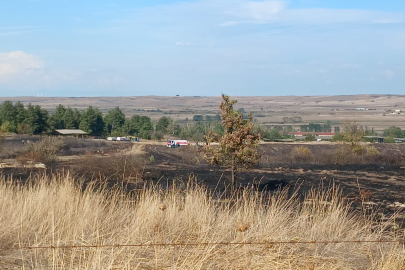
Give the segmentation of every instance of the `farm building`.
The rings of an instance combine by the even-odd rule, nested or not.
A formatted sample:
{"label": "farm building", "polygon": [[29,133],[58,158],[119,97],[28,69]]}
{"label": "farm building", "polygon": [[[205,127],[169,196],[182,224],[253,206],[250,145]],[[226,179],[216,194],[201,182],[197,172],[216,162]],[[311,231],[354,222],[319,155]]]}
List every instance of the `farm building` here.
{"label": "farm building", "polygon": [[[328,132],[295,132],[294,135],[296,139],[301,140],[303,140],[307,137],[305,136],[311,135],[313,134],[318,141],[323,140],[332,140],[332,139],[335,134],[336,133]],[[291,135],[292,133],[290,132],[287,134]]]}
{"label": "farm building", "polygon": [[88,135],[89,134],[79,129],[57,129],[52,132],[51,131],[51,135],[60,136],[80,137],[87,137]]}

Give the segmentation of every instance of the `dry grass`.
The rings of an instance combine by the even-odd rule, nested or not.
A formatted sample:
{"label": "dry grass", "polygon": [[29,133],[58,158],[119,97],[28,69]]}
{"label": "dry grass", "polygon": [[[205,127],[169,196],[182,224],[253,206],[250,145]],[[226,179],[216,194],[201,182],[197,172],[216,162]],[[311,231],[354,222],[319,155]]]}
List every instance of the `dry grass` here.
{"label": "dry grass", "polygon": [[291,158],[292,162],[297,163],[310,163],[314,160],[314,156],[310,149],[308,147],[302,146],[297,146],[299,147],[294,147],[291,152]]}
{"label": "dry grass", "polygon": [[23,164],[29,161],[48,163],[51,163],[56,161],[58,155],[62,153],[66,145],[63,139],[56,137],[45,137],[34,143],[30,143],[26,153],[16,158]]}
{"label": "dry grass", "polygon": [[87,186],[85,190],[68,176],[43,177],[35,180],[31,185],[18,185],[4,179],[0,181],[0,269],[7,269],[405,269],[403,247],[397,244],[360,243],[356,244],[329,244],[269,245],[265,246],[243,245],[213,245],[164,247],[104,248],[8,251],[1,248],[24,246],[63,245],[91,245],[153,243],[180,243],[264,241],[374,240],[389,238],[382,225],[378,226],[360,216],[352,215],[348,206],[343,203],[338,192],[333,189],[325,193],[315,192],[310,193],[304,204],[293,198],[287,198],[287,192],[280,192],[270,196],[248,189],[228,199],[216,199],[205,189],[193,184],[182,190],[173,187],[168,190],[149,188],[132,195],[124,194],[117,190],[110,190],[94,185]]}

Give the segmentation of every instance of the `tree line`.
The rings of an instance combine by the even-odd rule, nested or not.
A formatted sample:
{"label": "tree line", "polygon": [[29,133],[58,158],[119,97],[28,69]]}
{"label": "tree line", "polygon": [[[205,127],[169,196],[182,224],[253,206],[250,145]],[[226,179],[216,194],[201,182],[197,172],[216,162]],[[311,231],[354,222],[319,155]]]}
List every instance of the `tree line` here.
{"label": "tree line", "polygon": [[[93,136],[134,136],[146,139],[163,139],[164,135],[172,135],[180,138],[198,141],[202,141],[207,134],[211,131],[223,135],[224,129],[221,123],[222,119],[220,115],[211,116],[195,115],[192,121],[186,121],[180,124],[171,118],[164,116],[156,121],[152,121],[148,116],[134,115],[128,119],[120,108],[116,107],[108,111],[105,116],[98,108],[90,106],[83,110],[58,105],[52,114],[38,105],[29,104],[26,106],[20,102],[13,103],[10,101],[5,101],[0,107],[0,133],[35,134],[40,134],[50,132],[56,129],[80,129]],[[276,126],[272,128],[261,126],[256,121],[253,130],[262,137],[271,140],[292,138],[293,126]],[[300,126],[301,131],[308,132],[330,132],[332,128],[330,120],[323,124],[315,123]],[[399,138],[405,138],[405,131],[398,127],[393,126],[384,130],[382,135],[386,137]],[[363,131],[365,135],[376,135],[373,129],[358,127]],[[336,134],[334,140],[340,140],[341,133],[339,127],[335,127],[334,131]],[[243,108],[239,108],[238,112],[244,112]],[[247,114],[243,116],[246,118]]]}
{"label": "tree line", "polygon": [[198,115],[195,120],[181,125],[169,117],[164,116],[156,121],[152,121],[149,117],[145,116],[137,115],[127,118],[120,108],[116,107],[108,111],[105,116],[98,108],[90,106],[84,110],[80,110],[58,105],[52,114],[38,105],[29,104],[26,106],[19,101],[14,104],[10,101],[5,101],[0,107],[0,128],[3,133],[32,134],[39,134],[52,132],[56,129],[80,129],[93,136],[134,136],[146,139],[162,139],[164,135],[173,135],[185,139],[192,139],[198,141],[203,140],[210,130],[222,134],[223,128],[220,122],[221,118],[217,116],[209,117],[205,116],[205,123]]}

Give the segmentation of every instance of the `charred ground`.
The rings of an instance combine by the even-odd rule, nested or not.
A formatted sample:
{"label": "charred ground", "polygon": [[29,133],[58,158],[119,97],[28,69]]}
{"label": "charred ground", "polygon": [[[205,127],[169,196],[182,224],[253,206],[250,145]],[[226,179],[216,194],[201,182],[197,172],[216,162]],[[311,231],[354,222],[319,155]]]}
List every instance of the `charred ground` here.
{"label": "charred ground", "polygon": [[[278,144],[263,144],[258,147],[261,157],[259,165],[249,171],[238,172],[238,183],[241,187],[253,185],[260,191],[272,191],[287,187],[292,192],[297,191],[300,196],[304,196],[308,190],[334,186],[339,187],[345,198],[351,202],[354,208],[359,210],[364,208],[377,210],[379,219],[388,219],[392,214],[397,213],[396,219],[401,220],[405,217],[400,212],[405,209],[405,144],[367,144],[363,153],[354,156],[343,144]],[[208,165],[204,160],[202,148],[193,145],[177,148],[167,148],[164,143],[145,143],[113,142],[66,138],[66,147],[57,163],[47,165],[47,170],[18,168],[0,168],[2,175],[11,176],[17,181],[27,179],[34,173],[72,173],[79,179],[86,182],[97,179],[106,179],[110,185],[121,185],[132,191],[150,183],[169,186],[174,183],[185,186],[191,177],[212,190],[221,191],[229,187],[230,171],[226,168]],[[3,162],[6,154],[9,161],[17,158],[25,150],[21,138],[9,138],[3,145]],[[297,149],[309,149],[301,156],[295,155]],[[367,152],[367,147],[374,147],[376,151],[371,156]],[[40,138],[23,138],[34,141]]]}

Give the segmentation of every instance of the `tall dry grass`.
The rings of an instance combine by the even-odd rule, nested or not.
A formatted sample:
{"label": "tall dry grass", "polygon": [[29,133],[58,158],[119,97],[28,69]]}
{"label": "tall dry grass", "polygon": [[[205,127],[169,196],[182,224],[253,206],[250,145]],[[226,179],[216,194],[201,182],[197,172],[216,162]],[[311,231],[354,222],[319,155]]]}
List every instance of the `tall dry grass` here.
{"label": "tall dry grass", "polygon": [[294,198],[288,198],[285,191],[268,196],[249,188],[227,199],[218,198],[205,189],[193,184],[182,190],[174,187],[167,190],[156,188],[144,189],[129,196],[117,190],[108,190],[99,185],[90,185],[85,189],[73,181],[70,176],[45,176],[32,182],[36,184],[19,185],[3,179],[0,183],[0,269],[405,269],[405,250],[400,244],[352,243],[327,244],[269,245],[215,245],[187,246],[124,247],[33,250],[5,250],[5,248],[22,246],[97,245],[145,243],[184,243],[274,241],[372,240],[389,239],[390,235],[384,229],[383,225],[378,226],[360,215],[353,215],[336,190],[332,189],[327,192],[311,192],[303,203]]}

